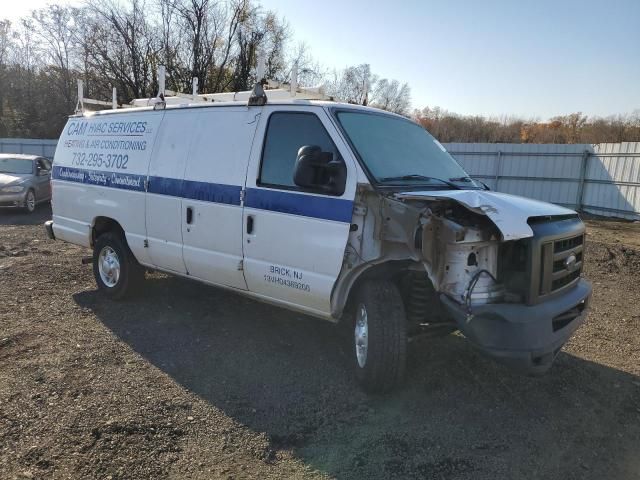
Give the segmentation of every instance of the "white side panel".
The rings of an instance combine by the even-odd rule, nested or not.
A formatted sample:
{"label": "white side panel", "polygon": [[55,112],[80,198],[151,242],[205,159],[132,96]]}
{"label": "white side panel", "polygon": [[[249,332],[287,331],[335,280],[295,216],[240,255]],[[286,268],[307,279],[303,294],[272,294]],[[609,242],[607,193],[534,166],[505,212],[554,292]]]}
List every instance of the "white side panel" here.
{"label": "white side panel", "polygon": [[123,114],[98,114],[70,118],[61,135],[54,158],[53,177],[53,210],[54,232],[57,238],[89,247],[91,228],[97,217],[102,216],[113,219],[119,223],[125,231],[132,251],[141,262],[148,263],[148,258],[142,244],[145,237],[144,208],[144,181],[146,177],[151,152],[163,112],[134,112]]}
{"label": "white side panel", "polygon": [[[248,287],[253,292],[276,299],[288,304],[301,306],[317,313],[327,314],[331,311],[330,302],[333,286],[340,272],[347,237],[349,233],[349,223],[340,222],[249,208],[245,208],[245,215],[254,215],[254,233],[250,235],[245,234],[245,268]],[[300,202],[306,201],[301,195]],[[270,238],[274,241],[264,240]]]}
{"label": "white side panel", "polygon": [[196,122],[196,114],[192,109],[174,111],[167,111],[162,122],[149,166],[148,177],[148,186],[146,198],[146,230],[148,242],[148,248],[151,264],[159,268],[180,273],[186,273],[182,252],[182,223],[184,219],[182,200],[182,183],[188,154]]}
{"label": "white side panel", "polygon": [[246,170],[256,125],[255,114],[249,116],[247,107],[222,107],[202,110],[198,112],[183,188],[183,207],[191,209],[193,217],[190,225],[183,221],[183,256],[189,275],[210,282],[240,289],[247,289],[243,273],[239,267],[242,259],[242,208],[240,204],[240,193],[245,180]]}

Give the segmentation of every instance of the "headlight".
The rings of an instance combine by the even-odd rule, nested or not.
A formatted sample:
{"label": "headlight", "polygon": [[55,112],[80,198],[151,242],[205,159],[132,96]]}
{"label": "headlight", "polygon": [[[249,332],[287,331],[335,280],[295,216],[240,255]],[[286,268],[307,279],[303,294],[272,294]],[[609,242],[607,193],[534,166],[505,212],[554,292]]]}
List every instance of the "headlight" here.
{"label": "headlight", "polygon": [[23,191],[25,187],[21,185],[17,185],[15,186],[10,186],[2,188],[2,191],[8,193],[19,193]]}

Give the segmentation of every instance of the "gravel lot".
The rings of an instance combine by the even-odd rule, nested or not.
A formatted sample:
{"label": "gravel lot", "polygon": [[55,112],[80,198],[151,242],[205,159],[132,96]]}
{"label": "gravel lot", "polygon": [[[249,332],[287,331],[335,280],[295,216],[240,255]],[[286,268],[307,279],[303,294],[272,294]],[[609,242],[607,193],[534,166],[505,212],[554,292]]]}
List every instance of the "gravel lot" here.
{"label": "gravel lot", "polygon": [[47,239],[41,224],[51,214],[45,206],[32,216],[0,211],[0,478],[69,478],[136,479],[187,478],[492,479],[497,478],[584,479],[639,479],[640,467],[640,224],[590,221],[586,274],[595,284],[591,316],[560,355],[552,371],[540,378],[521,377],[479,355],[458,335],[412,342],[407,384],[399,393],[369,398],[355,387],[347,370],[346,351],[331,325],[180,279],[158,274],[149,274],[144,297],[123,303],[109,302],[97,294],[90,267],[79,263],[86,250]]}

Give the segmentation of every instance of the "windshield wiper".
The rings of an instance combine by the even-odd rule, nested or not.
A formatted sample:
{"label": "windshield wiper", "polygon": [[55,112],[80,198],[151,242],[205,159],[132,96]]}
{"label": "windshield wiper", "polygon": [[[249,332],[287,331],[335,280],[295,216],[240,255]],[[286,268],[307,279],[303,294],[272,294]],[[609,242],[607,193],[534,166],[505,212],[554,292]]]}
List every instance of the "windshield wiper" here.
{"label": "windshield wiper", "polygon": [[479,183],[480,185],[479,189],[486,190],[490,190],[490,188],[483,182],[479,180],[475,179],[472,178],[468,176],[463,176],[465,177],[460,177],[450,178],[449,181],[456,182],[472,183],[475,187],[477,187]]}
{"label": "windshield wiper", "polygon": [[454,177],[449,179],[449,181],[456,182],[463,182],[468,183],[472,182],[472,178],[468,176],[464,176],[460,177]]}
{"label": "windshield wiper", "polygon": [[440,182],[454,189],[464,189],[460,186],[455,184],[450,181],[445,180],[433,177],[426,176],[418,174],[408,174],[406,175],[397,176],[383,177],[377,180],[380,182],[387,182],[407,180],[416,180],[435,181]]}

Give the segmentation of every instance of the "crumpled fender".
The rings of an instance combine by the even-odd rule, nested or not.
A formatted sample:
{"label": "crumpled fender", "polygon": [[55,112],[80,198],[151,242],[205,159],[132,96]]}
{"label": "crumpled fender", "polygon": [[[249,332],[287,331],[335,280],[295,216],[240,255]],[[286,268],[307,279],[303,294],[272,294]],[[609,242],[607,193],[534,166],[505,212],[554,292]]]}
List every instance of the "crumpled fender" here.
{"label": "crumpled fender", "polygon": [[527,222],[530,217],[576,215],[575,211],[556,205],[536,200],[503,193],[480,190],[440,190],[432,191],[402,192],[395,195],[399,199],[433,200],[444,199],[454,200],[475,213],[485,215],[494,223],[501,233],[505,241],[531,237],[535,234]]}

